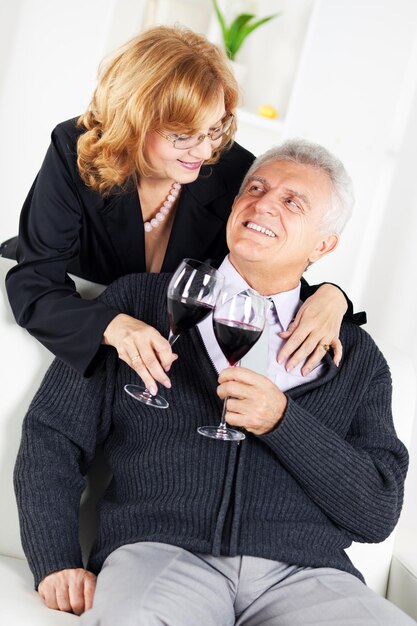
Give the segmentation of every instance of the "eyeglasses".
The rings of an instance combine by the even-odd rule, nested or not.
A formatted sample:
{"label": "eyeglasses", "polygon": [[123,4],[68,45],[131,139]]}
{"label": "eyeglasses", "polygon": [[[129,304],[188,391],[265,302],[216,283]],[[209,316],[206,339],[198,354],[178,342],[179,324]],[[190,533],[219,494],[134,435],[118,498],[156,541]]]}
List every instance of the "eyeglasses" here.
{"label": "eyeglasses", "polygon": [[234,119],[234,115],[228,112],[222,119],[217,127],[213,128],[206,134],[193,135],[181,134],[165,134],[161,131],[155,131],[173,144],[174,148],[182,150],[193,148],[203,142],[207,136],[212,142],[216,141],[226,134],[230,128]]}

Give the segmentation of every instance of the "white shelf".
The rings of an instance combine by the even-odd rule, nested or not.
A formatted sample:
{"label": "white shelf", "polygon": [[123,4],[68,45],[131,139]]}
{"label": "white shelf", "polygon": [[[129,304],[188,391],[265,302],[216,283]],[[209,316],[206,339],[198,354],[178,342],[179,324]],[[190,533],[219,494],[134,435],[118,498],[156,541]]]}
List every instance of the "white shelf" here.
{"label": "white shelf", "polygon": [[237,116],[238,124],[242,123],[264,131],[275,133],[281,133],[284,126],[284,122],[278,118],[271,119],[262,116],[256,113],[243,109],[239,108],[237,111]]}

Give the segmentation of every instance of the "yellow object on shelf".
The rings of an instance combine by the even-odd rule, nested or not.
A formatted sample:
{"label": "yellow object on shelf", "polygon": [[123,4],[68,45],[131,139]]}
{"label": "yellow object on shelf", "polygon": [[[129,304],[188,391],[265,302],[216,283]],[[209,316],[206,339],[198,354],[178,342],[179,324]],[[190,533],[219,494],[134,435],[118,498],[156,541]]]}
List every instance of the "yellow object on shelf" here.
{"label": "yellow object on shelf", "polygon": [[257,113],[262,116],[267,118],[274,119],[278,117],[278,113],[276,109],[271,105],[263,105],[258,108]]}

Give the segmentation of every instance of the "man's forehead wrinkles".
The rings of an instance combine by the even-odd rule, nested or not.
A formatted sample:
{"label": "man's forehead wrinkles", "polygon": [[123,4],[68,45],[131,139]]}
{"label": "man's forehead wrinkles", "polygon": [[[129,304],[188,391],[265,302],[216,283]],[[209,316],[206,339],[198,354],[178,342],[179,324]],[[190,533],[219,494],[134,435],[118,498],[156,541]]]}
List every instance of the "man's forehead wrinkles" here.
{"label": "man's forehead wrinkles", "polygon": [[[283,189],[284,192],[298,198],[306,203],[309,208],[311,204],[307,195],[301,191],[297,190],[292,187],[284,186]],[[248,182],[252,182],[257,181],[264,185],[264,187],[270,189],[273,185],[268,179],[263,176],[259,175],[255,173],[249,177]]]}

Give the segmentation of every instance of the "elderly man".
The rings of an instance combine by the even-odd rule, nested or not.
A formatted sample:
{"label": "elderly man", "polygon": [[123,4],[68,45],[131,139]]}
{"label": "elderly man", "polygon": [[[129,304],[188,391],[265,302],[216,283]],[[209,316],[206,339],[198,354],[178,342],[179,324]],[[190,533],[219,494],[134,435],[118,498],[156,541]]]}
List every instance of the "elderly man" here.
{"label": "elderly man", "polygon": [[[83,379],[58,360],[52,365],[26,416],[15,476],[24,547],[40,593],[49,607],[82,614],[82,626],[105,625],[236,626],[275,625],[409,625],[415,622],[367,588],[344,551],[352,541],[379,542],[394,528],[400,514],[408,454],[394,432],[390,405],[391,387],[388,365],[370,337],[356,325],[344,321],[341,332],[345,355],[337,368],[323,345],[323,363],[305,376],[274,360],[281,337],[299,307],[300,279],[307,266],[334,250],[351,207],[351,183],[341,163],[320,146],[294,140],[258,159],[247,174],[230,216],[227,229],[230,254],[220,267],[228,287],[237,293],[251,287],[271,300],[268,322],[270,348],[266,376],[246,368],[229,368],[214,339],[210,318],[182,336],[175,346],[179,357],[171,370],[170,408],[161,412],[136,402],[123,391],[125,384],[134,382],[134,373],[110,348],[103,356],[102,366],[90,380]],[[130,275],[114,283],[102,297],[113,307],[146,321],[167,337],[166,291],[170,275]],[[100,528],[87,568],[83,569],[78,539],[78,510],[85,474],[100,443],[114,476],[100,503]],[[221,403],[228,396],[226,422],[246,430],[246,439],[240,444],[207,439],[196,432],[199,425],[218,423]]]}

